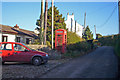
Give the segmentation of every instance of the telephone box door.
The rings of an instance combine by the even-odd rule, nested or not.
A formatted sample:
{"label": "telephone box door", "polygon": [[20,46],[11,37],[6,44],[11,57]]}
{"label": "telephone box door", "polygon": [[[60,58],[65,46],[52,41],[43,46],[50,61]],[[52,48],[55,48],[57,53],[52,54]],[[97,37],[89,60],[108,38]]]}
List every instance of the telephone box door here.
{"label": "telephone box door", "polygon": [[66,30],[62,29],[59,29],[55,31],[55,49],[63,53],[65,53],[66,49],[67,37]]}

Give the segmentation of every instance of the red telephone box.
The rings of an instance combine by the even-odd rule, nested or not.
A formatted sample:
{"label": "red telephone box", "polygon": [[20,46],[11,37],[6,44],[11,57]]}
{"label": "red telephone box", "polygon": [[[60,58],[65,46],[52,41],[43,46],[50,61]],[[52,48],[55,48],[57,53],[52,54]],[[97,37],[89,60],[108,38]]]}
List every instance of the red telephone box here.
{"label": "red telephone box", "polygon": [[55,31],[55,49],[62,52],[63,53],[67,52],[66,51],[67,39],[67,31],[63,29],[59,29]]}

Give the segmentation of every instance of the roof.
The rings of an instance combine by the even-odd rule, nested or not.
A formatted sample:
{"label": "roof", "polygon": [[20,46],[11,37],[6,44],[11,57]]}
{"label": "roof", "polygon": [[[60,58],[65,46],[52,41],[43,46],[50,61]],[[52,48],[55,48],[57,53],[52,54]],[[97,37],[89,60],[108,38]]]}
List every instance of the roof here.
{"label": "roof", "polygon": [[9,26],[5,25],[1,25],[0,23],[0,27],[2,27],[0,30],[2,30],[2,32],[6,33],[11,34],[24,35],[36,38],[38,38],[37,34],[34,33],[34,31],[31,31],[19,28],[20,29],[17,29],[14,27]]}
{"label": "roof", "polygon": [[15,42],[0,42],[0,44],[8,43],[13,44],[13,43],[16,44],[21,44],[23,43]]}

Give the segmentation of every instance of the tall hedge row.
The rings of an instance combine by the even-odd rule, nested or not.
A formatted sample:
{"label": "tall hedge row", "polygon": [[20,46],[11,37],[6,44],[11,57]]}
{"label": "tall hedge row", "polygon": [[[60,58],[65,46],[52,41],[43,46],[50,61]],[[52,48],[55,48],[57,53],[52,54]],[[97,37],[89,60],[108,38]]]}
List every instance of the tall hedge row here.
{"label": "tall hedge row", "polygon": [[115,49],[116,54],[119,56],[120,56],[120,34],[116,34],[118,35],[105,36],[102,37],[97,40],[104,46],[113,46]]}

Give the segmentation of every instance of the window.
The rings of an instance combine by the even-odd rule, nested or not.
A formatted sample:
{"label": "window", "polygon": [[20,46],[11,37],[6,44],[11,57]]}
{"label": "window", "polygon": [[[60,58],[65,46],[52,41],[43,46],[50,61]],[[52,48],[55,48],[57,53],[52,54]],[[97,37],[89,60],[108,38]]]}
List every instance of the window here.
{"label": "window", "polygon": [[12,44],[8,44],[10,43],[6,44],[2,44],[0,48],[0,50],[8,50],[12,51]]}
{"label": "window", "polygon": [[16,42],[20,42],[20,37],[16,37]]}
{"label": "window", "polygon": [[62,38],[63,40],[63,35],[57,35],[57,46],[62,46],[62,40],[63,42]]}
{"label": "window", "polygon": [[26,48],[18,44],[14,44],[13,47],[14,45],[14,51],[25,51],[26,49]]}
{"label": "window", "polygon": [[32,39],[30,38],[26,38],[26,44],[31,44],[32,43]]}
{"label": "window", "polygon": [[2,36],[2,42],[7,42],[7,36]]}

